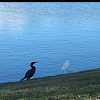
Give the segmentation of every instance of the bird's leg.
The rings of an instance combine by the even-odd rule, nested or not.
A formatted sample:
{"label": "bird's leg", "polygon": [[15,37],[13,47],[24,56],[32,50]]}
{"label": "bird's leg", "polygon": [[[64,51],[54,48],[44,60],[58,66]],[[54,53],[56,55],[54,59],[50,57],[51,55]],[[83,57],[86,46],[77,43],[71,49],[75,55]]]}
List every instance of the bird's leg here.
{"label": "bird's leg", "polygon": [[64,71],[63,69],[63,73],[64,75]]}
{"label": "bird's leg", "polygon": [[67,70],[68,72],[68,67]]}
{"label": "bird's leg", "polygon": [[29,80],[29,78],[26,79]]}

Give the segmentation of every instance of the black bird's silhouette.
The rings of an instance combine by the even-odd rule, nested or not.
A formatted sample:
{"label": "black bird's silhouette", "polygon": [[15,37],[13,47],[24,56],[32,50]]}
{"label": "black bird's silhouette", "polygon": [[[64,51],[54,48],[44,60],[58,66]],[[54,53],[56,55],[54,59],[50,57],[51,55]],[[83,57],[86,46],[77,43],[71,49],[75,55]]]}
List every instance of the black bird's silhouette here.
{"label": "black bird's silhouette", "polygon": [[34,74],[36,70],[36,68],[32,65],[38,62],[32,62],[30,65],[32,69],[28,70],[26,73],[24,78],[22,79],[21,80],[21,81],[26,78],[27,78],[28,81]]}

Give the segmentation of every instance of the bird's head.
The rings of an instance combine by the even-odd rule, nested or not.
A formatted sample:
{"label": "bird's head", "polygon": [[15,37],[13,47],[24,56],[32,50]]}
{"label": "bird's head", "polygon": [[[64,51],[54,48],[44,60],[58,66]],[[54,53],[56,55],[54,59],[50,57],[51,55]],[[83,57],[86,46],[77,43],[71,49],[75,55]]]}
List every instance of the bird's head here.
{"label": "bird's head", "polygon": [[31,62],[30,66],[32,67],[33,63],[34,64],[38,62]]}

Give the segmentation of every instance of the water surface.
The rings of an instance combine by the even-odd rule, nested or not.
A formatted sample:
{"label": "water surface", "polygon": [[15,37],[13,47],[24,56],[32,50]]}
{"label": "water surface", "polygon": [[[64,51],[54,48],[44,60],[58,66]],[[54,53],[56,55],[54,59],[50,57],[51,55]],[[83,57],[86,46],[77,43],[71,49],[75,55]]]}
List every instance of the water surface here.
{"label": "water surface", "polygon": [[[69,60],[70,66],[69,65],[69,70],[70,72],[74,72],[97,68],[99,68],[100,62],[100,48],[99,44],[100,40],[100,20],[99,22],[100,16],[100,3],[87,3],[89,2],[84,3],[76,2],[77,3],[59,2],[44,2],[46,3],[38,2],[32,3],[27,2],[23,3],[16,3],[12,2],[14,3],[0,3],[0,67],[1,65],[0,73],[1,79],[0,77],[0,82],[5,82],[18,81],[22,78],[24,77],[25,72],[31,68],[29,64],[33,61],[35,61],[39,63],[35,64],[36,69],[36,73],[35,74],[32,78],[51,76],[59,74],[62,74],[63,72],[61,68],[66,61],[67,60]],[[67,70],[65,70],[65,73],[67,73]]]}

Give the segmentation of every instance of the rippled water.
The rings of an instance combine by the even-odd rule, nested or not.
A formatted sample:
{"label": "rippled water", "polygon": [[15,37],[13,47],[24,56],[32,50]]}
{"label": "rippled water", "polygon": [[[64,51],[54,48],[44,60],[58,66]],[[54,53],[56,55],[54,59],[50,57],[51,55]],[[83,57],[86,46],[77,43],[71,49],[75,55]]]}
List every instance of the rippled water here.
{"label": "rippled water", "polygon": [[[24,77],[25,72],[31,68],[29,64],[33,61],[37,61],[39,63],[35,64],[36,69],[36,73],[35,74],[32,78],[33,78],[56,75],[58,74],[62,74],[63,72],[61,68],[68,58],[70,64],[69,69],[70,72],[74,72],[91,69],[95,68],[99,68],[100,62],[100,48],[99,44],[100,40],[100,24],[99,20],[100,16],[100,3],[44,3],[40,2],[42,3],[0,3],[0,9],[1,7],[0,14],[0,67],[0,82],[4,82],[17,81]],[[67,73],[67,70],[64,72]]]}

